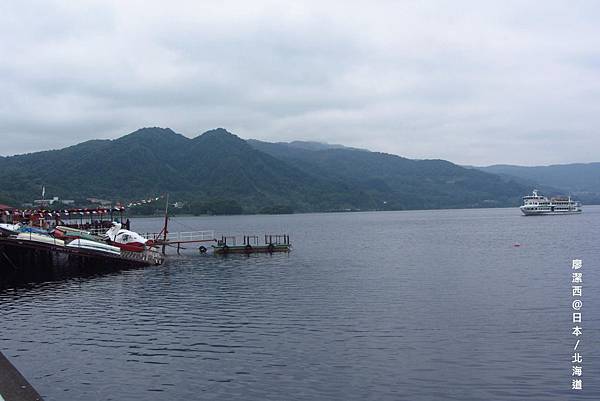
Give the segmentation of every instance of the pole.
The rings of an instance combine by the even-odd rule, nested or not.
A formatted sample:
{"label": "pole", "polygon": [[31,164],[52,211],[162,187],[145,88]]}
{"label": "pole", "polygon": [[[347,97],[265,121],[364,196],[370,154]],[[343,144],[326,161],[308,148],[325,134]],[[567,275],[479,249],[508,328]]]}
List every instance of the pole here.
{"label": "pole", "polygon": [[165,215],[163,231],[163,240],[162,253],[165,254],[166,250],[166,245],[168,230],[168,216],[169,198],[169,194],[166,195]]}

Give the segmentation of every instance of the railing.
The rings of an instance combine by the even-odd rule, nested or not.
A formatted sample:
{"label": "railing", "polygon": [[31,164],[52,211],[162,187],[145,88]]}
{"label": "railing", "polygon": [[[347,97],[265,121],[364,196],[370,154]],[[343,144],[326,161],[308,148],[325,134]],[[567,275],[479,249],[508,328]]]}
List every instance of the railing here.
{"label": "railing", "polygon": [[[177,232],[169,232],[167,236],[167,241],[176,242],[210,241],[215,239],[214,231],[210,230],[211,231],[205,231]],[[153,233],[140,233],[141,236],[147,239],[156,240],[163,240],[163,236],[162,233],[155,232]],[[106,234],[107,230],[106,228],[101,228],[97,229],[88,229],[83,231],[87,232],[93,235],[101,236],[102,237]]]}
{"label": "railing", "polygon": [[86,231],[93,235],[100,236],[104,236],[108,230],[107,228],[102,228],[98,229],[93,229],[83,230]]}
{"label": "railing", "polygon": [[[192,232],[171,232],[167,234],[167,242],[183,242],[206,241],[210,241],[215,239],[214,231],[194,231]],[[163,240],[163,236],[158,233],[141,233],[142,236],[147,239],[159,240]]]}

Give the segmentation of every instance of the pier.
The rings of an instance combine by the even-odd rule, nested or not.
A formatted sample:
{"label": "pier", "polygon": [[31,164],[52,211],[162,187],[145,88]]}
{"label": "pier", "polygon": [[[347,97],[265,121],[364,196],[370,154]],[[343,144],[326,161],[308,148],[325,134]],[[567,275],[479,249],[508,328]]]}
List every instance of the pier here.
{"label": "pier", "polygon": [[112,255],[79,248],[73,248],[31,241],[24,241],[13,238],[0,237],[0,288],[27,283],[49,281],[64,278],[98,274],[162,264],[163,259],[157,252],[150,250],[142,252],[128,252],[124,251],[119,255]]}
{"label": "pier", "polygon": [[44,401],[37,392],[1,352],[0,353],[0,401]]}
{"label": "pier", "polygon": [[153,246],[162,247],[162,253],[166,255],[166,247],[168,246],[177,248],[177,252],[179,255],[182,248],[182,245],[189,244],[200,244],[204,242],[216,242],[214,231],[210,230],[201,231],[179,232],[169,232],[164,230],[159,233],[142,233],[141,235],[152,242]]}

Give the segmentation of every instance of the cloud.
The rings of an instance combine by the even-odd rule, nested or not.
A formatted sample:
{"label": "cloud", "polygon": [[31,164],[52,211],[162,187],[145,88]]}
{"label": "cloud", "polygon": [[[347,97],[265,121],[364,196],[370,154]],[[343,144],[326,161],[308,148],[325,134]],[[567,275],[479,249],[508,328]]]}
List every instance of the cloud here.
{"label": "cloud", "polygon": [[595,131],[600,121],[600,52],[599,6],[594,2],[486,2],[464,1],[401,2],[391,1],[214,2],[90,1],[9,1],[0,6],[0,75],[0,135],[4,141],[0,153],[4,155],[65,146],[93,138],[115,138],[143,126],[166,126],[192,137],[212,127],[224,126],[243,137],[277,141],[298,139],[334,142],[418,158],[442,158],[465,164],[519,163],[540,164],[597,160],[600,144]]}

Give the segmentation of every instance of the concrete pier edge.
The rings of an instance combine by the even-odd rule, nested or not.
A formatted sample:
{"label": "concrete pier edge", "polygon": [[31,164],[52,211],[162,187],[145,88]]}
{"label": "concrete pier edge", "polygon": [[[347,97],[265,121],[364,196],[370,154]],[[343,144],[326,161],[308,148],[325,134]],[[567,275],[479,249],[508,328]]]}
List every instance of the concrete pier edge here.
{"label": "concrete pier edge", "polygon": [[43,401],[41,397],[37,392],[1,352],[0,353],[0,401]]}

